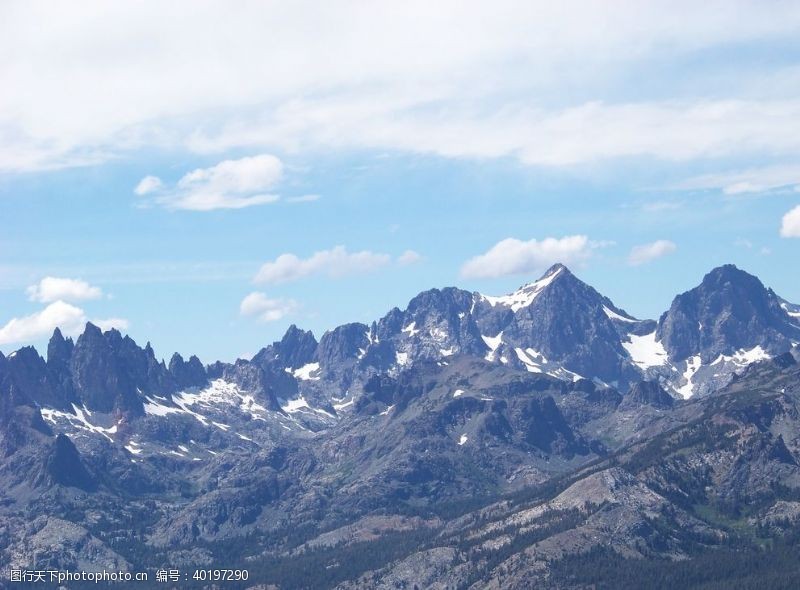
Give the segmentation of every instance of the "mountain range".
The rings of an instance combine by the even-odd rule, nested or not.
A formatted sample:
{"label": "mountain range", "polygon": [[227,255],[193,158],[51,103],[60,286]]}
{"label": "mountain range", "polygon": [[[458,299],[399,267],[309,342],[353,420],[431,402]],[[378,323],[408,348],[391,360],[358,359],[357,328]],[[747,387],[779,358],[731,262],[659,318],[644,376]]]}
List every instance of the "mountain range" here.
{"label": "mountain range", "polygon": [[[149,342],[142,348],[128,336],[88,324],[76,341],[55,330],[44,358],[29,346],[0,358],[0,562],[11,568],[154,570],[163,567],[243,567],[252,574],[240,587],[443,588],[586,587],[639,576],[645,588],[664,578],[663,563],[688,576],[702,577],[707,558],[772,565],[772,576],[786,576],[795,547],[791,540],[800,517],[800,307],[782,298],[751,275],[731,265],[713,268],[695,288],[678,295],[658,320],[635,318],[557,263],[536,280],[503,297],[449,288],[428,290],[370,324],[344,324],[319,337],[295,326],[250,359],[205,365],[196,357],[159,360]],[[598,563],[610,569],[598,579]]]}

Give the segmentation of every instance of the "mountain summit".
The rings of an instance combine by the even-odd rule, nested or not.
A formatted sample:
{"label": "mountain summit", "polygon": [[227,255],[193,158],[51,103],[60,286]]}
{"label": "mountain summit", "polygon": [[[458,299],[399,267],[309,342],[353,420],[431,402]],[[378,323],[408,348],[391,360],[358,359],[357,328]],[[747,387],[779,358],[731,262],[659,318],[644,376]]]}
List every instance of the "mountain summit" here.
{"label": "mountain summit", "polygon": [[758,278],[729,264],[714,269],[706,275],[698,286],[677,296],[669,309],[659,320],[657,335],[673,361],[681,361],[698,354],[703,362],[710,362],[722,355],[733,355],[740,351],[750,351],[759,348],[767,354],[774,355],[788,351],[794,342],[800,341],[800,329],[783,306],[783,300],[770,289],[766,288]]}
{"label": "mountain summit", "polygon": [[555,264],[539,279],[504,297],[477,296],[483,304],[477,311],[478,321],[488,332],[491,328],[497,332],[487,334],[489,341],[496,342],[497,357],[533,370],[555,363],[574,378],[586,377],[599,379],[606,382],[627,383],[636,378],[636,370],[632,367],[622,343],[630,332],[648,331],[649,322],[641,322],[614,305],[610,300],[579,279],[563,264]]}

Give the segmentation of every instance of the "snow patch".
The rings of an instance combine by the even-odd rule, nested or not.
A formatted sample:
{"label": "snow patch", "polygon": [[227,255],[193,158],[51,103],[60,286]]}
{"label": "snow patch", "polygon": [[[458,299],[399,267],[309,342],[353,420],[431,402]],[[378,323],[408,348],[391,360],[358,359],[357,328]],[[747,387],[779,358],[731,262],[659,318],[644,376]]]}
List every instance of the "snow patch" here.
{"label": "snow patch", "polygon": [[322,409],[314,408],[310,406],[303,396],[287,401],[280,399],[281,409],[288,414],[292,414],[298,412],[311,412],[323,414],[331,418],[335,418],[335,416]]}
{"label": "snow patch", "polygon": [[542,364],[547,364],[547,359],[542,355],[536,351],[530,348],[524,350],[518,347],[514,349],[515,352],[518,358],[525,366],[528,371],[536,373],[543,373]]}
{"label": "snow patch", "polygon": [[307,402],[303,396],[299,396],[301,397],[285,402],[284,401],[285,405],[281,405],[281,409],[285,412],[289,413],[293,413],[299,411],[304,408],[310,408]]}
{"label": "snow patch", "polygon": [[416,323],[412,321],[409,325],[401,329],[401,332],[407,333],[409,337],[412,337],[416,335],[420,331],[415,327]]}
{"label": "snow patch", "polygon": [[151,398],[147,397],[144,406],[144,410],[147,415],[164,416],[174,413],[180,413],[184,412],[180,408],[168,406],[159,403]]}
{"label": "snow patch", "polygon": [[337,412],[343,409],[353,405],[355,401],[354,397],[347,390],[342,398],[331,397],[333,402],[332,406]]}
{"label": "snow patch", "polygon": [[610,319],[615,320],[631,323],[637,323],[638,320],[620,315],[616,312],[608,307],[604,305],[603,308],[605,313]]}
{"label": "snow patch", "polygon": [[485,356],[485,360],[493,361],[498,347],[502,344],[503,331],[502,331],[493,337],[482,335],[481,337],[487,346],[490,350]]}
{"label": "snow patch", "polygon": [[129,451],[132,454],[137,455],[142,453],[143,451],[135,441],[129,441],[129,442],[126,446],[125,444],[125,449]]}
{"label": "snow patch", "polygon": [[515,312],[532,304],[538,295],[562,272],[563,268],[558,268],[555,272],[535,282],[526,285],[511,294],[498,297],[481,295],[482,300],[487,301],[492,307],[499,306],[509,307]]}
{"label": "snow patch", "polygon": [[377,334],[373,334],[373,330],[371,327],[365,334],[369,343],[372,344],[376,344],[380,342],[379,338],[378,338]]}
{"label": "snow patch", "polygon": [[297,369],[293,372],[293,376],[297,379],[304,380],[318,380],[321,378],[317,375],[312,377],[312,374],[319,372],[320,366],[318,362],[309,363]]}
{"label": "snow patch", "polygon": [[738,365],[745,365],[771,358],[769,354],[759,345],[751,349],[741,349],[729,356],[720,354],[710,365],[711,366],[727,362],[732,362]]}
{"label": "snow patch", "polygon": [[464,392],[464,390],[460,389],[458,389],[454,391],[452,395],[455,398],[460,397]]}
{"label": "snow patch", "polygon": [[687,399],[693,395],[694,391],[693,392],[694,385],[692,381],[693,378],[702,365],[700,355],[696,355],[686,360],[686,368],[683,374],[683,379],[687,382],[676,390],[684,399]]}
{"label": "snow patch", "polygon": [[50,423],[57,424],[60,422],[67,422],[74,428],[101,435],[113,443],[113,439],[110,435],[117,433],[117,424],[107,428],[92,424],[88,419],[92,414],[85,406],[79,407],[72,403],[74,414],[64,412],[50,408],[40,408],[40,412],[43,418]]}
{"label": "snow patch", "polygon": [[456,443],[460,446],[463,446],[468,440],[468,439],[467,435],[463,435],[463,433],[460,438],[458,443]]}
{"label": "snow patch", "polygon": [[[193,408],[209,408],[222,405],[233,405],[243,412],[247,413],[255,420],[265,420],[266,408],[257,402],[251,394],[241,391],[236,384],[226,382],[220,378],[210,383],[209,387],[198,391],[184,391],[173,395],[173,401],[180,411],[195,418],[204,425],[208,426],[211,421]],[[162,405],[148,398],[148,403],[155,405]],[[168,410],[176,411],[172,406],[163,406]],[[156,412],[165,410],[156,408],[150,408]]]}
{"label": "snow patch", "polygon": [[668,362],[668,355],[662,343],[656,340],[656,331],[642,336],[630,335],[630,341],[621,343],[630,356],[634,364],[643,369],[655,366],[662,366]]}
{"label": "snow patch", "polygon": [[481,336],[486,345],[490,348],[491,351],[495,351],[499,346],[502,342],[503,331],[502,331],[493,337],[483,335]]}
{"label": "snow patch", "polygon": [[791,317],[800,319],[800,306],[794,306],[787,303],[782,303],[781,306],[784,311]]}

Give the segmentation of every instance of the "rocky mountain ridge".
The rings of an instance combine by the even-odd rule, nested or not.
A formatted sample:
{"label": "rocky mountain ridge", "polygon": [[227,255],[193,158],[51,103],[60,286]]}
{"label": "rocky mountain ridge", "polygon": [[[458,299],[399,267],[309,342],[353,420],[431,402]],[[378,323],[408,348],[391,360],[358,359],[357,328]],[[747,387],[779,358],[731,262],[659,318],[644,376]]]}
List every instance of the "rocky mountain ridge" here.
{"label": "rocky mountain ridge", "polygon": [[268,407],[277,408],[284,401],[303,396],[328,409],[377,374],[394,374],[418,362],[447,362],[452,356],[465,355],[516,368],[570,380],[587,379],[625,391],[642,380],[656,380],[676,398],[718,389],[747,364],[787,352],[800,341],[800,307],[783,300],[754,277],[729,264],[711,271],[696,288],[679,295],[658,321],[635,319],[575,276],[563,265],[554,265],[538,280],[499,298],[452,288],[427,290],[411,300],[405,310],[395,308],[371,325],[356,323],[343,325],[325,333],[318,343],[313,334],[291,325],[282,339],[262,349],[251,359],[230,364],[217,362],[206,367],[194,356],[186,361],[176,353],[168,364],[157,359],[149,342],[143,349],[114,329],[104,333],[90,323],[75,343],[56,330],[49,342],[46,361],[28,346],[2,359],[9,380],[36,405],[69,412],[74,404],[92,411],[142,414],[149,395],[167,398],[183,390],[205,387],[220,377],[262,397]]}
{"label": "rocky mountain ridge", "polygon": [[0,360],[0,563],[25,568],[35,561],[61,568],[154,568],[172,565],[236,564],[251,569],[257,581],[286,588],[482,587],[572,587],[561,564],[604,552],[601,559],[683,560],[748,544],[757,533],[776,540],[791,532],[800,512],[800,375],[797,363],[797,309],[736,267],[714,268],[697,288],[679,296],[659,321],[635,319],[558,264],[538,280],[505,297],[489,297],[452,288],[427,291],[371,324],[346,324],[317,338],[296,327],[249,359],[203,366],[196,357],[159,361],[149,343],[143,349],[127,336],[90,325],[75,342],[55,331],[45,359],[28,346]]}

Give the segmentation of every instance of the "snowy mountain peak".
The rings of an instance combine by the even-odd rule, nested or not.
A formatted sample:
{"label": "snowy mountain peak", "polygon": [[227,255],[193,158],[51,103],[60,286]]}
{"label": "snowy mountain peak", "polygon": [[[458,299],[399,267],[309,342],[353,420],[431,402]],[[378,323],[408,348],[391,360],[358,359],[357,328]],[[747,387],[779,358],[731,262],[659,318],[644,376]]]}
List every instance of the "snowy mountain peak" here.
{"label": "snowy mountain peak", "polygon": [[539,294],[561,276],[567,276],[574,277],[570,271],[563,265],[559,263],[549,268],[541,278],[536,281],[524,285],[512,293],[504,296],[493,296],[481,295],[482,299],[487,302],[493,307],[497,306],[508,307],[515,312],[532,304]]}

